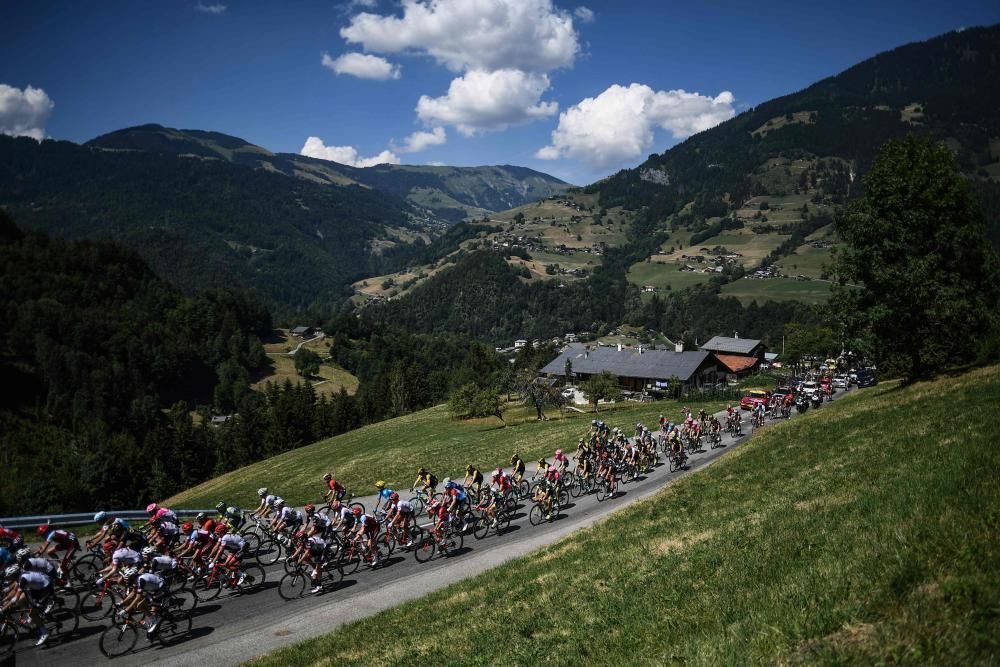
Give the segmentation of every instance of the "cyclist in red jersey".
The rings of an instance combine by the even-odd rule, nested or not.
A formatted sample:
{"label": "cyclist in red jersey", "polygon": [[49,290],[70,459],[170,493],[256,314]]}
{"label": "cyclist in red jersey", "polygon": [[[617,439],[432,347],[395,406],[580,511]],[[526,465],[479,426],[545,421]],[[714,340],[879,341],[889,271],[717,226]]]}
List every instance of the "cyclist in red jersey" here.
{"label": "cyclist in red jersey", "polygon": [[73,556],[80,547],[80,543],[74,533],[58,529],[54,529],[47,524],[38,527],[37,531],[39,536],[45,539],[44,544],[39,548],[38,553],[41,557],[51,553],[54,555],[60,551],[64,551],[65,553],[61,561],[61,566],[65,572],[68,565],[71,561]]}

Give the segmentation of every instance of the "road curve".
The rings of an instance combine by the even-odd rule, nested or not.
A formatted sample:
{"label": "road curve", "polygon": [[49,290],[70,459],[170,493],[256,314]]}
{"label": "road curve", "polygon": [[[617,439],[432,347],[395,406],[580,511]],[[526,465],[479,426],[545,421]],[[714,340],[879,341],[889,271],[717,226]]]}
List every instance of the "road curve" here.
{"label": "road curve", "polygon": [[[267,568],[267,580],[263,589],[249,596],[225,595],[194,610],[194,630],[189,638],[165,648],[157,644],[147,645],[141,637],[134,653],[114,660],[115,665],[235,665],[279,648],[332,631],[341,625],[366,617],[480,573],[553,542],[624,507],[652,495],[673,480],[706,467],[747,440],[748,434],[734,440],[724,433],[724,447],[690,455],[688,469],[671,473],[665,462],[639,480],[620,486],[617,498],[598,503],[595,494],[575,499],[555,521],[532,527],[527,518],[528,505],[519,508],[506,534],[478,540],[467,534],[463,551],[449,558],[437,558],[421,565],[409,552],[394,553],[385,566],[373,571],[363,569],[346,577],[335,590],[289,602],[279,597],[276,588],[284,571],[280,564]],[[74,635],[40,649],[26,649],[16,654],[17,665],[98,664],[108,662],[98,649],[98,637],[108,622],[94,623],[81,620],[80,628]],[[370,507],[374,498],[363,498],[366,507]]]}

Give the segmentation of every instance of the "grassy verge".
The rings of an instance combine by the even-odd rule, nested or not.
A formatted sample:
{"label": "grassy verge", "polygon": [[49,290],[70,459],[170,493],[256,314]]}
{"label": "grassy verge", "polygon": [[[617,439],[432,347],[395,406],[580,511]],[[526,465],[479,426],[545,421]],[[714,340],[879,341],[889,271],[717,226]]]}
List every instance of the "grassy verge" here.
{"label": "grassy verge", "polygon": [[[509,463],[510,456],[516,451],[527,461],[551,456],[557,447],[575,451],[575,444],[589,429],[593,413],[582,414],[568,411],[562,416],[550,411],[548,421],[538,422],[526,408],[514,408],[506,415],[508,426],[504,428],[494,419],[463,422],[452,419],[444,405],[375,424],[285,453],[212,479],[164,501],[168,506],[187,507],[213,506],[220,499],[248,506],[257,502],[254,491],[261,486],[272,488],[294,504],[315,501],[322,493],[322,474],[333,469],[338,479],[358,495],[373,493],[375,479],[384,479],[394,488],[409,487],[414,481],[418,466],[424,465],[442,480],[445,476],[464,477],[465,466],[472,463],[484,470]],[[642,404],[626,403],[602,408],[599,417],[614,425],[631,428],[638,421],[653,425],[660,414],[679,416],[682,405],[673,401]],[[691,404],[693,408],[721,409],[722,403]]]}
{"label": "grassy verge", "polygon": [[1000,427],[1000,366],[901,389],[891,385],[855,392],[834,404],[772,428],[714,466],[682,480],[654,497],[534,554],[317,639],[307,641],[258,660],[260,665],[468,663],[533,664],[545,661],[566,664],[687,663],[708,664],[843,663],[993,664],[1000,653],[1000,500],[998,431]]}

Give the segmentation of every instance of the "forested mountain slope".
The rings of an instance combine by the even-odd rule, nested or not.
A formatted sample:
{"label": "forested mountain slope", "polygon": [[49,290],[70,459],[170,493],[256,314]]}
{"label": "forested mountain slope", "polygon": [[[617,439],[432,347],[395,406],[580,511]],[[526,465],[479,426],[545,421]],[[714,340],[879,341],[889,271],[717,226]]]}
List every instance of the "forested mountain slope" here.
{"label": "forested mountain slope", "polygon": [[320,183],[340,185],[357,183],[392,194],[428,211],[437,218],[454,222],[471,215],[508,209],[564,192],[570,185],[552,176],[527,168],[508,165],[471,167],[384,164],[360,168],[291,153],[274,153],[239,138],[220,133],[197,130],[181,130],[149,124],[111,132],[87,142],[87,146],[113,150],[135,150],[159,154],[219,159]]}

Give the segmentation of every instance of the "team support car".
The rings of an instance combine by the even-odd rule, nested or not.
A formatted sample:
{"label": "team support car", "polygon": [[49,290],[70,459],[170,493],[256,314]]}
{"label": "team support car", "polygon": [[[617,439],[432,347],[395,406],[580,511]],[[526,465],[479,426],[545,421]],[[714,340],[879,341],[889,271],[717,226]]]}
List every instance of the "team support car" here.
{"label": "team support car", "polygon": [[740,408],[744,410],[751,410],[759,404],[767,405],[770,398],[770,392],[758,389],[749,390],[740,400]]}
{"label": "team support car", "polygon": [[857,372],[857,385],[861,388],[872,386],[876,384],[876,380],[874,372],[870,369],[862,369]]}
{"label": "team support car", "polygon": [[849,381],[848,377],[844,375],[838,375],[833,378],[832,385],[834,389],[847,389]]}

